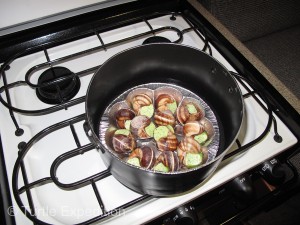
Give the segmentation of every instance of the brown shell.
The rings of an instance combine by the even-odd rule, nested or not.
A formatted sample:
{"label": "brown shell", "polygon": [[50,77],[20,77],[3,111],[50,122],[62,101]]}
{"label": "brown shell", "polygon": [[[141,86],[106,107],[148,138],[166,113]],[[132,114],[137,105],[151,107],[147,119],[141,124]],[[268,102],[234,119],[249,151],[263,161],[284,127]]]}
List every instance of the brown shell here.
{"label": "brown shell", "polygon": [[208,148],[206,147],[201,147],[201,149],[203,156],[202,164],[207,162],[208,158]]}
{"label": "brown shell", "polygon": [[131,120],[135,117],[135,113],[130,109],[125,108],[118,110],[115,115],[116,122],[118,127],[122,129],[126,128],[125,127],[125,123],[127,120]]}
{"label": "brown shell", "polygon": [[177,171],[178,170],[180,166],[178,157],[177,157],[176,153],[175,153],[171,151],[165,151],[161,153],[156,160],[155,164],[154,166],[160,163],[162,163],[167,167],[168,167],[171,172]]}
{"label": "brown shell", "polygon": [[205,117],[203,118],[198,122],[204,127],[204,129],[207,133],[209,139],[213,137],[215,132],[212,122]]}
{"label": "brown shell", "polygon": [[188,136],[192,136],[195,135],[200,134],[205,131],[205,128],[203,124],[197,121],[190,121],[192,122],[187,122],[183,127],[183,131],[184,135],[190,137]]}
{"label": "brown shell", "polygon": [[177,149],[178,141],[176,135],[172,134],[170,135],[169,135],[165,138],[160,138],[157,142],[157,146],[158,150],[163,151],[175,151]]}
{"label": "brown shell", "polygon": [[113,147],[116,152],[122,154],[127,154],[131,152],[136,147],[136,143],[132,135],[128,135],[128,136],[121,134],[115,134],[112,141]]}
{"label": "brown shell", "polygon": [[169,125],[174,126],[176,122],[174,116],[170,110],[165,110],[167,111],[156,111],[154,117],[154,122],[158,125]]}
{"label": "brown shell", "polygon": [[130,105],[137,115],[139,115],[140,108],[144,106],[149,106],[147,105],[153,104],[153,90],[146,88],[136,88],[136,89],[132,91],[128,94],[126,98],[126,102]]}
{"label": "brown shell", "polygon": [[201,147],[199,143],[191,137],[184,137],[186,138],[182,139],[178,146],[178,150],[179,149],[185,152],[195,153],[199,153],[201,151]]}
{"label": "brown shell", "polygon": [[141,94],[134,96],[134,98],[133,98],[131,103],[132,103],[133,110],[139,115],[140,108],[144,106],[150,106],[148,105],[152,104],[152,100],[148,95],[144,94]]}
{"label": "brown shell", "polygon": [[147,169],[151,169],[152,168],[154,164],[156,159],[155,158],[155,153],[153,149],[147,146],[144,146],[140,148],[137,148],[129,155],[128,159],[137,157],[140,161],[141,168],[142,167],[143,167]]}
{"label": "brown shell", "polygon": [[201,145],[191,137],[185,137],[180,143],[178,146],[177,152],[180,163],[183,164],[184,159],[187,153],[198,153],[203,152],[203,162],[206,162],[208,157],[208,152],[206,147],[201,147]]}
{"label": "brown shell", "polygon": [[[204,117],[205,115],[205,111],[203,107],[198,100],[197,100],[193,98],[187,97],[183,99],[179,105],[176,112],[177,119],[182,125],[186,123],[187,122],[194,121],[198,121]],[[189,113],[187,106],[189,104],[193,104],[197,111],[197,113]]]}
{"label": "brown shell", "polygon": [[[154,90],[155,107],[156,106],[160,106],[165,105],[164,102],[167,101],[166,104],[168,103],[172,103],[175,99],[178,105],[181,101],[183,97],[182,93],[178,90],[172,87],[163,86]],[[160,104],[157,103],[160,102]]]}
{"label": "brown shell", "polygon": [[146,133],[145,129],[151,122],[151,121],[148,117],[144,116],[137,116],[133,118],[130,124],[130,130],[134,137],[137,138],[141,139],[150,138],[150,136]]}
{"label": "brown shell", "polygon": [[166,104],[172,103],[176,100],[175,99],[169,95],[167,94],[160,94],[155,100],[155,108],[157,108],[157,109],[161,106],[168,105]]}
{"label": "brown shell", "polygon": [[179,136],[184,136],[183,127],[182,125],[178,124],[176,126],[175,124],[174,130],[175,134]]}

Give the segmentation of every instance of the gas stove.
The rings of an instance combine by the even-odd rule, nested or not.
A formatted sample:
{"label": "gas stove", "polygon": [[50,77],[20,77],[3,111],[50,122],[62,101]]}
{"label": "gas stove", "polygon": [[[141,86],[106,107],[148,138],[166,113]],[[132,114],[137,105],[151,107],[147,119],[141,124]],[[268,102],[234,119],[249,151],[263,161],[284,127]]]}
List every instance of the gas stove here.
{"label": "gas stove", "polygon": [[[34,35],[24,31],[24,40],[7,47],[1,56],[2,62],[0,79],[1,107],[0,131],[2,144],[1,186],[4,203],[4,213],[8,224],[45,224],[143,224],[159,218],[177,208],[207,195],[220,188],[237,177],[263,164],[266,169],[280,161],[274,157],[293,151],[297,148],[299,138],[294,133],[300,128],[289,116],[280,111],[269,96],[273,94],[260,87],[265,85],[254,77],[258,72],[243,59],[237,62],[228,53],[230,46],[224,50],[223,37],[215,35],[215,31],[195,9],[185,1],[167,1],[160,8],[158,2],[128,3],[123,6],[117,6],[75,17],[74,21],[82,21],[76,25],[69,19],[65,25],[62,21],[55,22],[54,27],[58,25],[60,30],[53,31],[52,24],[41,27],[34,28]],[[109,172],[102,161],[98,152],[90,142],[83,129],[85,118],[85,96],[90,81],[94,73],[109,58],[122,51],[150,41],[159,42],[165,41],[191,46],[206,52],[226,67],[236,79],[244,96],[245,114],[241,131],[236,142],[212,176],[188,192],[161,198],[136,193],[120,184]],[[194,210],[193,206],[189,206],[185,211]],[[171,219],[176,222],[178,215]],[[34,38],[35,34],[42,35]]]}

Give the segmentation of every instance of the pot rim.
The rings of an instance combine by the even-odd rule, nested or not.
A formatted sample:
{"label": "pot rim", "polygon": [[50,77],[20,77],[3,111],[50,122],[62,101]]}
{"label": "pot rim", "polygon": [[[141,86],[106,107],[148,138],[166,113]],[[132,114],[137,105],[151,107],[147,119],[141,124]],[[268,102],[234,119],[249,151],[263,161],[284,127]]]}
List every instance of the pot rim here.
{"label": "pot rim", "polygon": [[[239,86],[237,82],[226,67],[216,59],[207,53],[201,50],[191,46],[175,43],[155,43],[151,44],[148,44],[135,46],[124,50],[119,52],[108,59],[100,66],[94,74],[89,84],[85,101],[85,111],[87,123],[90,129],[92,138],[95,140],[95,146],[110,154],[116,159],[125,165],[132,167],[134,169],[139,169],[140,171],[144,171],[148,173],[159,174],[168,176],[173,174],[184,174],[196,171],[213,163],[223,158],[227,152],[232,146],[237,138],[241,130],[242,125],[245,118],[245,106],[241,91]],[[209,57],[220,65],[233,81],[237,88],[241,101],[242,108],[241,112],[242,118],[238,130],[235,135],[231,142],[225,150],[219,155],[209,162],[196,167],[181,171],[168,172],[164,172],[147,169],[130,164],[120,158],[114,154],[102,144],[98,136],[92,128],[92,122],[88,112],[87,101],[89,97],[90,89],[93,81],[101,69],[103,67],[116,57],[120,56],[119,55],[137,48],[141,48],[150,46],[154,45],[169,45],[189,48],[195,50],[204,54]],[[218,165],[214,168],[216,169]]]}

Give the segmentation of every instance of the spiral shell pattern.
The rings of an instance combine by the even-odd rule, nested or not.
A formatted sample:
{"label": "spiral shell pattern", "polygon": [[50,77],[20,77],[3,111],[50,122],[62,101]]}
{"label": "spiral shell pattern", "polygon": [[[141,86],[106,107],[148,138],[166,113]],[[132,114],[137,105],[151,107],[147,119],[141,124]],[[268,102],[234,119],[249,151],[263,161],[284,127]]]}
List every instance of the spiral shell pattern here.
{"label": "spiral shell pattern", "polygon": [[144,146],[140,148],[137,148],[133,151],[131,153],[128,158],[128,159],[133,158],[138,158],[140,162],[140,165],[145,168],[148,169],[152,168],[155,162],[155,154],[153,149],[147,146]]}
{"label": "spiral shell pattern", "polygon": [[138,114],[139,114],[139,111],[141,107],[146,106],[150,106],[148,105],[152,104],[152,100],[148,95],[144,94],[139,94],[137,95],[132,98],[132,102],[131,103],[134,111]]}
{"label": "spiral shell pattern", "polygon": [[178,146],[179,149],[185,152],[195,153],[199,153],[201,151],[201,147],[200,144],[191,137],[184,137],[186,138],[182,139]]}
{"label": "spiral shell pattern", "polygon": [[169,125],[174,126],[176,121],[174,116],[170,110],[165,110],[167,111],[157,111],[154,116],[154,122],[158,125]]}
{"label": "spiral shell pattern", "polygon": [[178,158],[174,152],[168,151],[163,151],[158,157],[155,163],[155,165],[156,165],[161,162],[167,167],[169,168],[171,172],[177,171],[178,170],[180,166]]}
{"label": "spiral shell pattern", "polygon": [[183,127],[183,131],[184,135],[188,136],[189,137],[195,135],[200,134],[205,131],[205,129],[204,125],[197,121],[190,121],[192,122],[187,122]]}
{"label": "spiral shell pattern", "polygon": [[121,134],[117,134],[113,136],[113,138],[112,142],[114,150],[118,153],[122,154],[126,154],[130,153],[134,148],[135,150],[136,144],[135,140],[132,135],[128,135],[128,136]]}
{"label": "spiral shell pattern", "polygon": [[145,129],[151,122],[151,121],[148,117],[144,116],[137,116],[132,119],[130,127],[130,130],[134,137],[143,139],[144,138],[148,138],[150,137],[147,133]]}
{"label": "spiral shell pattern", "polygon": [[132,110],[124,108],[125,109],[121,109],[117,111],[115,116],[116,122],[119,128],[124,129],[125,127],[125,123],[127,120],[131,120],[135,117],[135,113]]}
{"label": "spiral shell pattern", "polygon": [[157,142],[157,146],[158,150],[163,151],[175,151],[177,149],[178,141],[176,135],[172,134],[170,135],[169,135],[165,138],[160,138]]}

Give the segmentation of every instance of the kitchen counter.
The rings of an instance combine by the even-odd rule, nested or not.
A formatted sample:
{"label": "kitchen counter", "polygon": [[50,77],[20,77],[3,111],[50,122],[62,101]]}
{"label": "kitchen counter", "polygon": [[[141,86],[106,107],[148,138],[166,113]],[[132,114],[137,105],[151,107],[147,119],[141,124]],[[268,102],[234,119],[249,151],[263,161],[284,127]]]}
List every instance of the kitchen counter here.
{"label": "kitchen counter", "polygon": [[271,83],[276,89],[295,109],[300,114],[300,102],[298,98],[275,76],[253,53],[240,41],[222,24],[209,12],[198,2],[195,0],[187,0],[221,33],[225,36],[230,43],[238,50],[239,50],[244,57]]}

